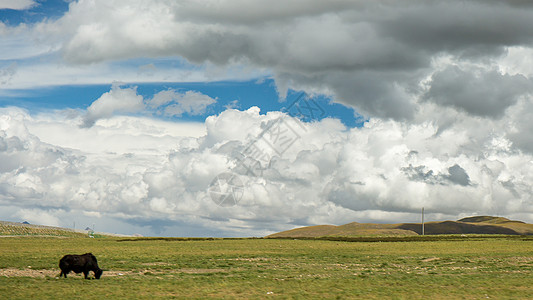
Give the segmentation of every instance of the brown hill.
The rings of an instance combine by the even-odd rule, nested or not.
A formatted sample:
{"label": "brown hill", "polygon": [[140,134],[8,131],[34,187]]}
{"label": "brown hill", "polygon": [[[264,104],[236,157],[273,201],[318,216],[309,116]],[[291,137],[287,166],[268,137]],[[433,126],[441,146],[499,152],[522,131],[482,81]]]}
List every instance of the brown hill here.
{"label": "brown hill", "polygon": [[18,223],[14,222],[0,221],[0,237],[21,236],[44,236],[67,237],[72,237],[107,236],[126,237],[127,235],[114,234],[110,233],[98,232],[90,232],[86,230],[77,230],[68,228],[56,227],[52,226],[38,225],[26,223]]}
{"label": "brown hill", "polygon": [[[354,222],[347,224],[338,226],[330,225],[321,225],[298,228],[269,235],[268,237],[288,237],[293,238],[308,237],[344,236],[342,237],[379,235],[386,236],[411,235],[418,235],[422,233],[422,223],[381,224],[363,223]],[[518,235],[533,235],[533,224],[529,224],[519,221],[514,221],[500,217],[481,216],[477,217],[469,217],[456,221],[428,222],[424,224],[424,231],[426,235],[449,234],[495,234]]]}
{"label": "brown hill", "polygon": [[472,217],[460,219],[459,222],[480,224],[481,225],[494,225],[510,229],[516,232],[516,234],[525,235],[533,235],[533,224],[530,224],[520,221],[511,220],[501,217],[479,216],[477,217]]}

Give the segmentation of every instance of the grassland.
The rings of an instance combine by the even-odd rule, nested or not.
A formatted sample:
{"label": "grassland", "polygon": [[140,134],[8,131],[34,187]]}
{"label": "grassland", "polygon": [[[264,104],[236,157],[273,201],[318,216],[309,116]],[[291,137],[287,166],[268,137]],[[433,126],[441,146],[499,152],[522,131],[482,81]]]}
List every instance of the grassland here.
{"label": "grassland", "polygon": [[[263,239],[152,239],[21,237],[0,237],[0,298],[16,299],[81,298],[131,299],[148,298],[264,298],[275,297],[285,299],[333,298],[452,299],[474,299],[501,298],[525,299],[533,295],[533,239],[519,236],[467,237],[451,237],[439,239],[414,236],[410,242],[388,238],[380,242],[379,238],[349,242],[321,240]],[[85,280],[79,275],[58,279],[58,260],[65,254],[81,254],[89,251],[97,256],[104,274],[100,280]]]}

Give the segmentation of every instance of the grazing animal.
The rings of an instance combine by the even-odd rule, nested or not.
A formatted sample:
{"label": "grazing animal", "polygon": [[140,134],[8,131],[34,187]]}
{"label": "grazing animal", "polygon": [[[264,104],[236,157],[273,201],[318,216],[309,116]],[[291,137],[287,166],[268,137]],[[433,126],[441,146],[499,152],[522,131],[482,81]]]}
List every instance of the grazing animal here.
{"label": "grazing animal", "polygon": [[88,272],[93,271],[96,279],[100,279],[103,272],[98,266],[96,257],[91,253],[87,253],[82,255],[66,255],[60,260],[59,265],[61,272],[59,276],[60,278],[62,275],[67,279],[67,274],[73,271],[76,273],[81,273],[83,272],[85,279],[88,279]]}

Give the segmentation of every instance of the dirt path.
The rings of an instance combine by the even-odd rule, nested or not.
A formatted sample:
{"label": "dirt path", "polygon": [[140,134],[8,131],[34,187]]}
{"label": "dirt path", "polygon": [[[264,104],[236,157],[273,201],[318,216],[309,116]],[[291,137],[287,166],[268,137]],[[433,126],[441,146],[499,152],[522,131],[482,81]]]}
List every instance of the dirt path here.
{"label": "dirt path", "polygon": [[[60,273],[60,270],[56,270],[44,269],[39,270],[26,268],[26,269],[7,268],[5,269],[0,269],[0,276],[11,277],[26,277],[39,278],[54,277],[58,277]],[[104,271],[102,277],[107,277],[128,275],[139,274],[131,271]],[[67,275],[70,277],[83,277],[83,273],[77,274],[72,272]],[[93,277],[92,271],[89,275],[89,277]]]}
{"label": "dirt path", "polygon": [[59,275],[59,271],[58,270],[54,270],[42,269],[43,270],[26,269],[7,268],[5,269],[0,269],[0,276],[11,277],[30,277],[37,278],[54,277]]}
{"label": "dirt path", "polygon": [[[138,271],[123,271],[105,270],[102,277],[127,276],[136,275],[142,275],[148,272],[155,275],[173,273],[182,273],[195,274],[212,273],[227,272],[227,270],[221,269],[203,269],[184,268],[180,269],[163,271],[144,270]],[[49,269],[42,269],[40,270],[28,268],[24,269],[10,268],[6,268],[4,269],[0,269],[0,277],[30,277],[35,278],[58,277],[60,272],[59,270]],[[72,272],[67,275],[70,277],[81,277],[84,275],[82,273],[78,274]],[[93,277],[92,271],[89,275],[89,277]]]}

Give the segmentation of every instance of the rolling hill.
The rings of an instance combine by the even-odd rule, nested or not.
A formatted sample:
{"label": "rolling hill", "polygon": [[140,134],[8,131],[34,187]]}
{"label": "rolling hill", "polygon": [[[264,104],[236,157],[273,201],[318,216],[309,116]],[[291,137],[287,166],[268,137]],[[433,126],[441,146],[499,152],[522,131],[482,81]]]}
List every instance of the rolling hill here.
{"label": "rolling hill", "polygon": [[66,237],[89,237],[89,233],[93,236],[127,236],[108,233],[96,232],[90,232],[86,230],[79,230],[67,228],[49,226],[29,224],[12,222],[0,221],[0,236],[8,237],[11,236],[43,236]]}
{"label": "rolling hill", "polygon": [[[321,225],[298,228],[269,235],[268,237],[279,238],[307,238],[333,236],[339,237],[380,235],[385,236],[419,235],[423,233],[421,223],[380,224],[352,222],[348,224],[338,226],[330,225]],[[533,224],[529,224],[519,221],[510,220],[502,217],[480,216],[464,218],[456,221],[428,222],[424,224],[424,229],[426,235],[450,234],[495,234],[518,235],[533,235]]]}

